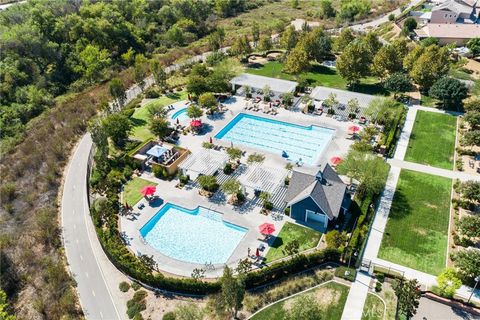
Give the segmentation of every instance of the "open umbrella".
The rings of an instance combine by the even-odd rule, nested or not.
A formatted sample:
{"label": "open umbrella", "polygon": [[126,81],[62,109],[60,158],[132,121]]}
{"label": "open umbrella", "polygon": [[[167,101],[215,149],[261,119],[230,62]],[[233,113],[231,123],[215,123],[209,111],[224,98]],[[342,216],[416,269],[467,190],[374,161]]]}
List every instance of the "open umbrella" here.
{"label": "open umbrella", "polygon": [[259,257],[260,256],[260,252],[258,248],[256,250],[256,257]]}
{"label": "open umbrella", "polygon": [[193,127],[200,127],[202,124],[201,120],[195,119],[196,120],[192,120],[190,124]]}
{"label": "open umbrella", "polygon": [[352,125],[348,127],[348,131],[352,133],[356,133],[356,132],[360,131],[360,127],[355,125]]}
{"label": "open umbrella", "polygon": [[265,223],[259,226],[259,230],[261,234],[268,235],[272,234],[275,230],[275,228],[273,224],[269,223]]}
{"label": "open umbrella", "polygon": [[156,186],[150,185],[143,187],[140,192],[144,196],[153,195],[156,191]]}
{"label": "open umbrella", "polygon": [[209,143],[212,144],[213,144],[213,140],[211,136],[209,139]]}
{"label": "open umbrella", "polygon": [[342,158],[338,156],[335,156],[331,158],[330,159],[331,164],[335,166],[342,162]]}

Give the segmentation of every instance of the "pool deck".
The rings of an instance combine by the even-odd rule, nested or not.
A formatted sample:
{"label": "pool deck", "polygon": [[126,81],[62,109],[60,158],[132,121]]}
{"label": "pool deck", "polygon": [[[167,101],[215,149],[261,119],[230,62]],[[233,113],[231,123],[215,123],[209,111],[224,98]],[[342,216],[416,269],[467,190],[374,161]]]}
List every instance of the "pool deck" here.
{"label": "pool deck", "polygon": [[[147,180],[158,183],[156,195],[161,199],[151,205],[144,199],[134,205],[134,212],[138,214],[136,220],[130,220],[125,217],[120,217],[120,228],[128,244],[128,248],[136,254],[144,254],[153,256],[161,271],[179,276],[190,277],[194,268],[205,268],[205,264],[198,264],[182,261],[163,255],[145,242],[140,235],[140,230],[143,225],[154,216],[163,205],[168,202],[190,209],[200,206],[222,213],[225,221],[247,228],[247,232],[228,260],[226,264],[234,268],[239,260],[247,257],[248,248],[252,249],[250,254],[255,254],[256,248],[262,244],[266,245],[266,250],[260,254],[264,257],[268,251],[269,245],[263,241],[264,237],[258,230],[258,226],[265,222],[273,223],[276,230],[273,235],[277,236],[286,221],[296,223],[290,217],[284,216],[282,221],[274,221],[271,216],[260,214],[260,207],[248,204],[238,208],[224,202],[214,201],[198,194],[198,189],[188,185],[181,189],[177,188],[178,178],[171,181],[164,181],[156,178],[148,172],[144,172],[141,177]],[[263,113],[244,110],[245,100],[241,97],[234,97],[223,104],[230,109],[223,114],[214,117],[203,115],[202,120],[207,129],[200,135],[182,135],[179,140],[179,145],[189,149],[193,152],[199,152],[202,148],[202,143],[213,139],[215,144],[230,147],[229,142],[212,138],[240,112],[297,124],[305,126],[314,125],[335,129],[335,134],[318,161],[320,163],[327,161],[333,156],[345,156],[352,142],[347,133],[347,128],[353,122],[340,122],[330,117],[323,116],[308,115],[295,111],[279,109],[276,116]],[[247,155],[255,152],[265,154],[266,158],[262,165],[274,168],[284,168],[287,161],[279,155],[235,144],[235,146],[247,152]],[[217,278],[223,273],[223,264],[205,270],[205,278]],[[186,106],[185,101],[173,103],[174,109],[169,112],[170,116]],[[141,210],[137,209],[140,203],[146,206]],[[246,163],[245,156],[241,162]],[[269,242],[273,242],[273,237]]]}

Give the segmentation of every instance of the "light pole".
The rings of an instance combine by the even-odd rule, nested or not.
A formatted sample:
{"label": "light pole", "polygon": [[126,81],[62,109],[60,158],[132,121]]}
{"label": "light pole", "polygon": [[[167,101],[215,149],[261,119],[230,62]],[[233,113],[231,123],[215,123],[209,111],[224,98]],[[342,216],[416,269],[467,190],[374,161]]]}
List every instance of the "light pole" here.
{"label": "light pole", "polygon": [[472,292],[467,302],[467,304],[471,302],[470,301],[474,293],[477,286],[480,281],[480,275],[474,278],[476,279],[474,279],[476,282],[474,288],[473,286]]}
{"label": "light pole", "polygon": [[[349,258],[348,266],[346,272],[345,270],[345,275],[348,276],[349,274],[349,270],[351,261],[352,253]],[[358,255],[357,251],[356,251],[352,254],[356,257]]]}

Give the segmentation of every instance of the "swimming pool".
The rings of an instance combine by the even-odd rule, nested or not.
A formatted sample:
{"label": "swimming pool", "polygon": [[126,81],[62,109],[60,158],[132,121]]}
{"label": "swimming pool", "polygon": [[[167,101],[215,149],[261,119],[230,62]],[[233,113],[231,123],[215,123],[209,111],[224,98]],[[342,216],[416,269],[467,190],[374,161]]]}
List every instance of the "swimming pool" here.
{"label": "swimming pool", "polygon": [[146,241],[151,246],[163,254],[176,259],[188,262],[202,264],[206,262],[216,264],[226,263],[248,229],[223,221],[221,214],[203,207],[198,207],[194,210],[190,210],[167,202],[140,230],[140,234]]}
{"label": "swimming pool", "polygon": [[190,119],[187,114],[187,108],[182,108],[174,113],[171,117],[172,120],[177,120],[177,119],[181,122],[186,121]]}
{"label": "swimming pool", "polygon": [[286,153],[288,159],[295,162],[301,160],[303,163],[313,165],[315,164],[335,133],[334,129],[316,126],[302,126],[290,123],[266,118],[248,114],[240,113],[225,126],[220,132],[215,135],[215,138],[230,141],[232,142],[281,155]]}

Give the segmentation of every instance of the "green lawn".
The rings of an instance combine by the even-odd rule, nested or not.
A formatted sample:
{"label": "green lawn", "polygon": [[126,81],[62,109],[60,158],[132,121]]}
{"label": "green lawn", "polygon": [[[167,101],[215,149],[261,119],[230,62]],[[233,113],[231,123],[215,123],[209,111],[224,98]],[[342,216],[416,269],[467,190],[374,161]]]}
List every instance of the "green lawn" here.
{"label": "green lawn", "polygon": [[323,311],[321,315],[323,319],[333,320],[337,319],[341,319],[342,314],[349,291],[349,287],[345,285],[334,282],[330,282],[315,289],[289,299],[276,303],[261,311],[251,318],[253,320],[272,320],[270,319],[280,320],[284,319],[286,315],[286,311],[283,306],[288,307],[296,300],[310,294],[314,296],[321,306]]}
{"label": "green lawn", "polygon": [[456,124],[457,118],[451,115],[418,110],[405,157],[405,160],[418,163],[429,165],[446,169],[453,169],[453,163],[455,143]]}
{"label": "green lawn", "polygon": [[266,261],[269,262],[286,256],[282,251],[288,243],[295,239],[299,241],[300,245],[300,251],[302,251],[315,247],[321,239],[322,233],[309,228],[298,225],[292,223],[286,222],[278,235],[275,239],[271,247],[267,253],[266,257]]}
{"label": "green lawn", "polygon": [[163,96],[148,103],[139,108],[137,108],[131,118],[133,126],[130,136],[136,139],[143,141],[148,139],[154,137],[154,136],[150,131],[148,127],[149,123],[148,110],[148,106],[152,104],[157,104],[168,105],[173,103],[177,101],[185,100],[188,95],[185,91],[180,92]]}
{"label": "green lawn", "polygon": [[123,197],[123,203],[127,203],[131,206],[133,206],[142,199],[143,195],[139,192],[144,186],[151,185],[157,185],[156,183],[139,178],[133,178],[132,180],[128,181],[126,185],[124,186]]}
{"label": "green lawn", "polygon": [[449,213],[452,182],[450,179],[407,170],[402,170],[400,175],[379,253],[380,258],[411,268],[435,275],[439,274],[445,267],[448,238]]}
{"label": "green lawn", "polygon": [[369,293],[367,296],[364,307],[362,316],[362,320],[383,320],[384,318],[385,307],[383,302],[380,298],[375,295]]}
{"label": "green lawn", "polygon": [[[311,70],[303,73],[299,76],[306,78],[311,86],[323,86],[346,90],[346,81],[339,75],[335,69],[319,65],[312,65]],[[276,61],[268,62],[260,68],[246,68],[247,73],[288,80],[296,80],[296,76],[282,72],[283,67],[283,63]],[[385,95],[389,93],[379,85],[377,79],[372,77],[362,79],[361,83],[354,88],[355,91],[373,94],[378,94]]]}

